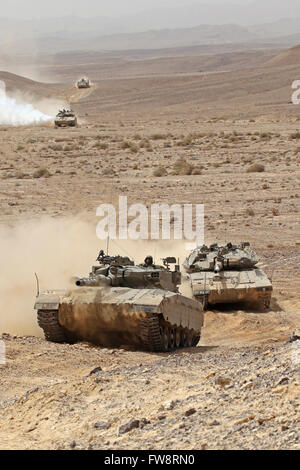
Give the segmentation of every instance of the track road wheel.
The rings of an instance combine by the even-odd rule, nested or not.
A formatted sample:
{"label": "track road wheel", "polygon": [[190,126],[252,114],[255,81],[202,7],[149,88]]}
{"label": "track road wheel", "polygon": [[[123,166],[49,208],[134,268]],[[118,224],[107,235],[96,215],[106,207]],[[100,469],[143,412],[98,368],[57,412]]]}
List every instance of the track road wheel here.
{"label": "track road wheel", "polygon": [[165,326],[161,328],[162,344],[162,348],[164,352],[165,352],[169,351],[170,347],[169,345],[170,343],[170,336],[168,327]]}
{"label": "track road wheel", "polygon": [[180,328],[176,328],[175,331],[175,346],[177,349],[181,347],[181,330]]}
{"label": "track road wheel", "polygon": [[188,331],[187,334],[187,347],[189,347],[189,348],[193,346],[193,335],[191,331]]}
{"label": "track road wheel", "polygon": [[176,345],[175,344],[175,329],[171,328],[169,331],[169,332],[170,341],[169,339],[170,349],[175,349]]}
{"label": "track road wheel", "polygon": [[188,330],[184,329],[182,331],[182,337],[181,342],[182,340],[182,345],[184,348],[188,347],[188,336],[187,331]]}

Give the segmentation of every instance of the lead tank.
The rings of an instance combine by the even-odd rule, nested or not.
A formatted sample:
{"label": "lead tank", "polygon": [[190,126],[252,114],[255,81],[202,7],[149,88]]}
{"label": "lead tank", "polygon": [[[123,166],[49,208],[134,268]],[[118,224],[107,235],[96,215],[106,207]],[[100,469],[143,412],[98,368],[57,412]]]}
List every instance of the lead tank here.
{"label": "lead tank", "polygon": [[264,272],[256,266],[259,260],[257,256],[251,248],[249,242],[244,242],[237,245],[229,243],[225,246],[221,246],[214,244],[209,247],[204,245],[195,249],[185,260],[184,267],[188,275],[191,285],[194,298],[200,301],[204,309],[211,305],[223,303],[229,303],[246,302],[257,303],[265,308],[269,308],[272,294],[272,284],[270,280]]}
{"label": "lead tank", "polygon": [[77,118],[75,114],[72,110],[68,110],[64,109],[63,110],[59,110],[58,114],[56,115],[55,122],[55,126],[58,127],[76,127],[77,125]]}
{"label": "lead tank", "polygon": [[78,81],[77,84],[78,89],[81,89],[90,88],[90,80],[87,78],[84,77]]}
{"label": "lead tank", "polygon": [[165,258],[163,266],[151,265],[135,265],[130,259],[119,256],[111,257],[107,256],[101,251],[97,259],[99,265],[93,266],[88,278],[75,279],[75,287],[68,290],[51,290],[38,293],[35,304],[39,326],[44,330],[45,338],[50,341],[59,343],[85,340],[99,345],[116,347],[127,344],[150,351],[167,351],[175,348],[196,346],[199,341],[203,320],[203,310],[199,302],[180,295],[177,288],[181,282],[181,273],[178,265],[171,271],[169,264],[176,263],[176,258]]}

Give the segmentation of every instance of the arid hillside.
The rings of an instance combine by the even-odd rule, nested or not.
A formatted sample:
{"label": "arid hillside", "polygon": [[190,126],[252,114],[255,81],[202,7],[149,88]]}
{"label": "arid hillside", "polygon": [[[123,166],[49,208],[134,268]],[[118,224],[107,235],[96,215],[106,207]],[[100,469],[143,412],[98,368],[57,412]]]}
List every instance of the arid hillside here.
{"label": "arid hillside", "polygon": [[[6,345],[8,362],[0,367],[0,449],[33,449],[299,449],[299,339],[287,344],[288,339],[300,326],[300,206],[300,107],[291,104],[292,82],[300,78],[300,66],[295,51],[268,50],[258,52],[244,51],[183,56],[164,52],[161,57],[139,51],[137,56],[64,55],[36,67],[50,78],[44,82],[31,80],[6,72],[0,72],[9,96],[49,114],[49,123],[41,125],[0,125],[0,257],[2,261],[0,291],[0,334]],[[87,276],[100,248],[106,248],[106,243],[96,238],[96,208],[103,202],[118,204],[119,195],[128,196],[128,204],[137,203],[205,204],[205,243],[249,241],[260,257],[259,265],[272,280],[274,289],[270,309],[262,311],[257,305],[221,305],[207,310],[200,341],[197,347],[166,354],[139,352],[126,344],[120,349],[100,348],[85,343],[58,345],[44,341],[33,308],[37,288],[34,273],[38,273],[42,289],[70,287],[72,276]],[[111,241],[110,251],[130,256],[140,263],[150,252],[159,264],[164,254],[179,257],[181,264],[187,254],[184,242],[163,244],[157,242]],[[71,105],[78,117],[78,128],[55,128],[53,121],[59,107]],[[92,88],[79,91],[74,84],[83,73],[92,80]]]}

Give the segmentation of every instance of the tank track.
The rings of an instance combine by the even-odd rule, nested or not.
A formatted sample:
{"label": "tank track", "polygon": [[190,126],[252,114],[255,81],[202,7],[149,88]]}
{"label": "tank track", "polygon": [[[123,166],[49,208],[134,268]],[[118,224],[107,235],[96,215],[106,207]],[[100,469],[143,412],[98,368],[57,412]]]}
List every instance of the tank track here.
{"label": "tank track", "polygon": [[[158,315],[150,315],[145,318],[140,320],[140,327],[142,343],[143,348],[149,351],[156,352],[165,352],[179,348],[196,347],[200,339],[200,334],[192,330],[184,329],[181,327],[177,328],[180,333],[180,345],[176,346],[171,338],[171,333],[172,331],[174,336],[174,329],[171,325],[164,321],[164,319]],[[169,338],[168,345],[164,339],[164,331],[167,331]],[[190,344],[184,339],[184,335],[190,334]]]}
{"label": "tank track", "polygon": [[141,320],[140,321],[141,337],[143,342],[143,346],[146,350],[156,352],[163,351],[163,344],[161,335],[161,331],[159,319],[158,315],[153,315]]}
{"label": "tank track", "polygon": [[38,310],[37,315],[38,322],[39,326],[43,329],[45,338],[48,341],[58,343],[71,343],[73,342],[65,329],[61,327],[58,321],[58,310]]}

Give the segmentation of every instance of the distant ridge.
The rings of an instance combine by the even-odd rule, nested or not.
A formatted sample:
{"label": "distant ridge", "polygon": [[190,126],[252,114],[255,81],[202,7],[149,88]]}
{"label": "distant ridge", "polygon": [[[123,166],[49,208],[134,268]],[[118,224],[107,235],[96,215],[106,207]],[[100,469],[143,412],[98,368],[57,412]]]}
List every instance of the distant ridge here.
{"label": "distant ridge", "polygon": [[289,49],[283,51],[268,61],[265,65],[270,66],[283,66],[296,65],[300,65],[300,44]]}

